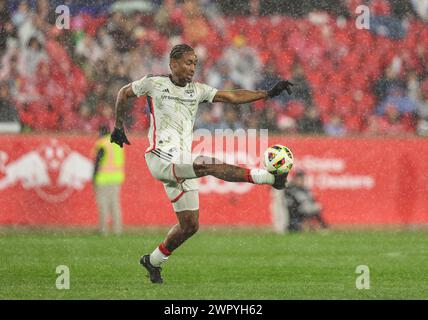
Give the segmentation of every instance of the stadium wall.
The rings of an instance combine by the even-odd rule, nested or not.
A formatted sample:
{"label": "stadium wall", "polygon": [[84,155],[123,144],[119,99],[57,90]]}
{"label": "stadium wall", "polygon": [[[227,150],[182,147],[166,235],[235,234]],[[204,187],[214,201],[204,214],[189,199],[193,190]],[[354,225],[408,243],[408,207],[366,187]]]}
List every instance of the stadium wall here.
{"label": "stadium wall", "polygon": [[[326,219],[332,225],[354,224],[358,225],[377,224],[428,224],[428,140],[413,138],[398,139],[305,137],[271,136],[268,144],[280,143],[289,146],[293,151],[296,158],[296,167],[306,171],[308,185],[312,187],[317,197],[323,205]],[[91,181],[94,137],[83,136],[25,135],[0,135],[0,224],[7,225],[92,226],[97,224],[97,211]],[[200,184],[201,225],[271,225],[271,187],[240,183],[230,184],[210,177],[201,179]],[[150,176],[144,158],[144,151],[147,147],[147,138],[140,136],[130,136],[132,146],[126,148],[126,181],[122,189],[123,220],[126,225],[140,226],[153,225],[170,225],[176,221],[162,184]]]}

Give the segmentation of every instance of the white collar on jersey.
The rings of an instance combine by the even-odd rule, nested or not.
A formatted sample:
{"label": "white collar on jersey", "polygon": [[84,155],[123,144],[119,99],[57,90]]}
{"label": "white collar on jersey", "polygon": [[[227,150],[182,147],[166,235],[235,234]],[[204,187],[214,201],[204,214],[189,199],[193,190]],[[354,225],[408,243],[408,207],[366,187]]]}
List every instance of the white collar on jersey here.
{"label": "white collar on jersey", "polygon": [[187,82],[185,86],[182,86],[178,84],[175,82],[174,81],[172,78],[172,75],[170,74],[169,73],[168,77],[172,83],[176,86],[181,87],[179,88],[183,88],[187,87],[188,83]]}

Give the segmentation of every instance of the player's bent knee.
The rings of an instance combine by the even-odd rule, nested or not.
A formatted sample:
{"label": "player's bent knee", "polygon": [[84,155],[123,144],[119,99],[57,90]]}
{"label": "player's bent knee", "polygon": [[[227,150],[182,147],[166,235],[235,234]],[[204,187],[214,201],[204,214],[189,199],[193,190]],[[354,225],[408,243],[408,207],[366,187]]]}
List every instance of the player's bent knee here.
{"label": "player's bent knee", "polygon": [[198,231],[199,227],[199,222],[197,218],[186,221],[188,222],[184,224],[184,229],[186,234],[191,235],[195,234]]}
{"label": "player's bent knee", "polygon": [[194,234],[199,230],[199,222],[197,221],[188,221],[190,222],[180,223],[180,224],[182,231],[186,237],[186,238],[190,237]]}
{"label": "player's bent knee", "polygon": [[189,237],[195,234],[199,229],[199,224],[197,223],[195,224],[189,225],[184,228],[183,230],[185,234]]}

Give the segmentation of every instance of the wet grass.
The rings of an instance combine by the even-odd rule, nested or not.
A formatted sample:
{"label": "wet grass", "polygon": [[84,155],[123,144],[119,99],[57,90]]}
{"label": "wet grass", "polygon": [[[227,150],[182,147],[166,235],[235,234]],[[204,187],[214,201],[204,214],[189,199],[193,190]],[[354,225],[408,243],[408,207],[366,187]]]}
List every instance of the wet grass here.
{"label": "wet grass", "polygon": [[[427,255],[428,231],[333,231],[326,234],[312,232],[282,236],[261,230],[202,230],[172,255],[164,267],[164,285],[154,285],[149,282],[138,262],[140,255],[151,251],[162,240],[166,230],[147,230],[129,232],[120,236],[103,237],[90,232],[2,231],[0,235],[0,299],[228,299],[387,299],[428,299],[428,260]],[[60,265],[68,266],[70,271],[70,290],[60,290],[56,289],[56,268]],[[356,289],[357,276],[356,268],[360,265],[368,266],[370,273],[370,289]]]}

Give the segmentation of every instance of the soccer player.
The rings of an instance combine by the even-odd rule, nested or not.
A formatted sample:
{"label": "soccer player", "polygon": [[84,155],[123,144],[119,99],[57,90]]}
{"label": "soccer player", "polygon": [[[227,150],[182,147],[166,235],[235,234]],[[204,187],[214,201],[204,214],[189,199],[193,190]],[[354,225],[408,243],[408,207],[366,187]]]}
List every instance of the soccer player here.
{"label": "soccer player", "polygon": [[170,53],[170,64],[171,74],[159,76],[148,75],[121,88],[118,92],[115,109],[115,127],[111,135],[111,142],[117,143],[122,148],[124,143],[130,145],[125,133],[123,123],[128,99],[146,95],[150,109],[151,114],[149,134],[150,145],[145,154],[146,163],[153,177],[162,182],[178,219],[178,223],[171,228],[163,242],[150,254],[141,257],[140,264],[147,269],[151,282],[156,283],[162,283],[161,270],[161,264],[167,261],[172,252],[198,231],[199,225],[199,202],[197,178],[210,175],[223,180],[233,182],[243,182],[272,185],[275,189],[284,189],[287,181],[287,174],[274,175],[263,169],[251,169],[223,163],[216,159],[201,155],[192,160],[191,154],[193,127],[197,110],[199,104],[205,102],[222,102],[234,104],[241,104],[274,97],[280,94],[285,90],[290,94],[292,85],[289,81],[283,80],[279,81],[269,90],[218,90],[205,84],[192,82],[198,59],[193,48],[185,44],[180,44],[173,47]]}

